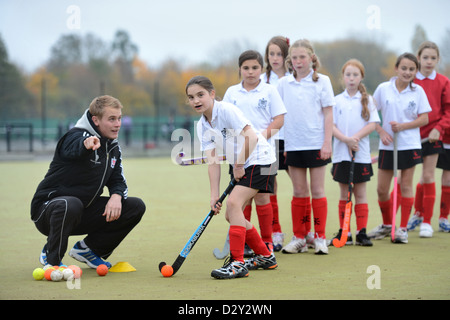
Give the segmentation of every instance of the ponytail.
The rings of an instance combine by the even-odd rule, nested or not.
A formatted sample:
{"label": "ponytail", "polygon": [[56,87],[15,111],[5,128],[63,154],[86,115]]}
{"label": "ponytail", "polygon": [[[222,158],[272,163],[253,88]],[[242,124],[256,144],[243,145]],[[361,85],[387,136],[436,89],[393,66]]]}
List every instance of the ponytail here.
{"label": "ponytail", "polygon": [[314,82],[317,82],[319,78],[318,72],[317,71],[320,67],[320,63],[318,58],[314,53],[311,58],[312,58],[312,65],[313,73],[312,78]]}
{"label": "ponytail", "polygon": [[368,121],[370,118],[370,111],[368,107],[369,103],[369,96],[367,92],[367,90],[365,86],[361,81],[357,89],[360,91],[361,95],[361,103],[362,107],[361,116],[365,121]]}

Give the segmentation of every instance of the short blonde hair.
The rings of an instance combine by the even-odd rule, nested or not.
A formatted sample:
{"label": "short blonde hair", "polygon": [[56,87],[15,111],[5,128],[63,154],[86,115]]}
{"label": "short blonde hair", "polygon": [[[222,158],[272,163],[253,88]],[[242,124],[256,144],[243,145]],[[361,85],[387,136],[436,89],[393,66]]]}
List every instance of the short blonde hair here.
{"label": "short blonde hair", "polygon": [[121,103],[118,99],[108,95],[102,95],[104,96],[100,96],[93,99],[89,107],[89,111],[92,116],[96,116],[100,118],[103,116],[105,107],[110,107],[118,109],[122,109],[123,107]]}

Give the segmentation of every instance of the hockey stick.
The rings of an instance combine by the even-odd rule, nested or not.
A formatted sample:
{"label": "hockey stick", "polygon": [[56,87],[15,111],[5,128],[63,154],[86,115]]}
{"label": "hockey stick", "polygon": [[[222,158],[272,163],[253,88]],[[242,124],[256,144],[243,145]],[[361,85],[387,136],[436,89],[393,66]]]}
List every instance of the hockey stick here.
{"label": "hockey stick", "polygon": [[396,215],[397,209],[397,188],[398,182],[397,178],[398,172],[397,174],[398,164],[398,156],[397,143],[397,139],[398,133],[394,132],[393,142],[394,146],[393,155],[393,167],[394,185],[393,194],[392,215],[392,220],[391,237],[391,241],[394,242],[395,236]]}
{"label": "hockey stick", "polygon": [[352,201],[353,181],[354,169],[355,155],[355,151],[352,151],[352,157],[350,166],[349,177],[349,183],[347,201],[345,208],[343,223],[343,228],[341,236],[339,240],[337,238],[333,239],[333,246],[339,248],[345,246],[347,241],[351,214],[352,208]]}
{"label": "hockey stick", "polygon": [[[214,215],[214,211],[212,209],[205,218],[201,224],[190,238],[172,265],[173,272],[172,275],[173,275],[178,271],[192,249],[204,231]],[[226,189],[217,202],[218,203],[222,203],[226,197],[226,196],[230,194],[236,184],[236,180],[232,179]],[[160,262],[159,267],[160,271],[166,264],[166,262]]]}
{"label": "hockey stick", "polygon": [[213,251],[213,255],[218,259],[223,259],[229,255],[230,251],[229,237],[229,233],[227,233],[227,236],[224,245],[223,249],[221,252],[219,248],[215,248]]}
{"label": "hockey stick", "polygon": [[[207,157],[202,157],[186,159],[183,159],[184,155],[183,153],[179,153],[174,161],[178,164],[182,166],[199,165],[208,163],[208,161]],[[218,161],[222,161],[226,160],[226,156],[224,155],[220,156],[218,156]]]}

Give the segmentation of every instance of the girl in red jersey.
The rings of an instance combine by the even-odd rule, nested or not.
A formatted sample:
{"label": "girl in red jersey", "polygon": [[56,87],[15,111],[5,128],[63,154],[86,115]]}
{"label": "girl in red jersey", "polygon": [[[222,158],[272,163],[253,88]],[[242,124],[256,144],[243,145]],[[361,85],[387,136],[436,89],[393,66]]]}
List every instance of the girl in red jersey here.
{"label": "girl in red jersey", "polygon": [[440,206],[439,229],[440,232],[445,232],[450,233],[450,224],[448,220],[450,209],[450,127],[447,127],[443,137],[443,141],[444,153],[441,153],[438,160],[437,167],[443,170],[441,183],[442,185],[441,201]]}
{"label": "girl in red jersey", "polygon": [[[435,170],[438,160],[439,154],[443,153],[444,151],[442,138],[446,129],[450,127],[450,82],[448,78],[442,75],[437,73],[435,69],[439,61],[440,56],[438,47],[434,42],[426,41],[420,45],[418,52],[418,59],[420,64],[420,68],[416,75],[415,83],[419,84],[425,91],[432,109],[429,115],[429,123],[420,128],[421,139],[429,139],[422,144],[423,169],[420,181],[416,186],[415,205],[415,213],[408,223],[408,230],[414,230],[420,223],[420,237],[430,238],[433,234],[433,229],[431,226],[431,220],[436,196],[435,183]],[[443,195],[448,194],[442,199],[448,199],[449,195],[448,186],[443,185]]]}

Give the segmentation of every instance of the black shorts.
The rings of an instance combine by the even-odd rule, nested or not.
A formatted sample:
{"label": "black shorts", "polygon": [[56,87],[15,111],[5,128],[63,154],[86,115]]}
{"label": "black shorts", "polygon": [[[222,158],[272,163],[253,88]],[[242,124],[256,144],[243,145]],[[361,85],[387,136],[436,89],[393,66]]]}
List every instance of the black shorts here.
{"label": "black shorts", "polygon": [[424,157],[435,154],[440,154],[444,152],[443,145],[442,141],[437,141],[433,143],[431,143],[427,141],[428,142],[423,143],[422,146],[422,157]]}
{"label": "black shorts", "polygon": [[307,150],[303,151],[287,151],[286,164],[289,166],[300,168],[312,168],[324,166],[331,162],[331,158],[323,161],[320,157],[320,150]]}
{"label": "black shorts", "polygon": [[[275,177],[277,174],[275,167],[275,163],[271,165],[253,165],[246,168],[244,177],[240,179],[237,185],[243,186],[258,190],[260,194],[261,193],[274,193],[274,187]],[[231,178],[233,178],[233,174],[231,170]]]}
{"label": "black shorts", "polygon": [[[411,168],[423,162],[422,157],[421,149],[416,149],[412,150],[406,150],[398,151],[398,158],[397,169],[400,170]],[[378,165],[378,169],[393,170],[393,151],[385,150],[379,150]]]}
{"label": "black shorts", "polygon": [[439,168],[445,170],[450,170],[450,149],[443,149],[444,152],[440,154],[439,155],[438,161],[437,164],[437,168]]}
{"label": "black shorts", "polygon": [[[331,171],[333,178],[333,180],[344,184],[349,184],[349,176],[351,161],[344,161],[339,163],[334,163]],[[355,163],[354,166],[353,183],[359,183],[368,182],[373,174],[372,165],[370,164]]]}
{"label": "black shorts", "polygon": [[276,140],[275,143],[277,150],[276,150],[278,165],[278,169],[281,170],[287,170],[288,168],[288,166],[286,164],[286,158],[284,155],[284,140]]}

